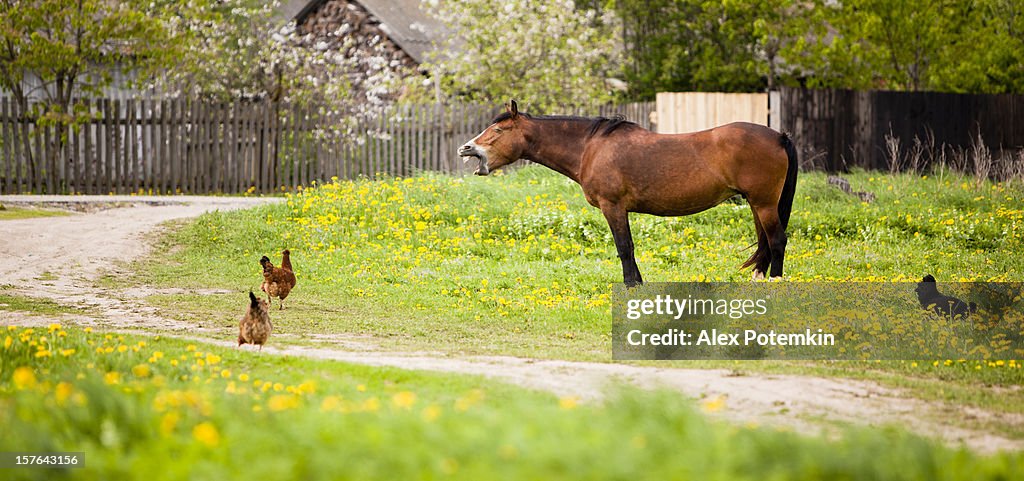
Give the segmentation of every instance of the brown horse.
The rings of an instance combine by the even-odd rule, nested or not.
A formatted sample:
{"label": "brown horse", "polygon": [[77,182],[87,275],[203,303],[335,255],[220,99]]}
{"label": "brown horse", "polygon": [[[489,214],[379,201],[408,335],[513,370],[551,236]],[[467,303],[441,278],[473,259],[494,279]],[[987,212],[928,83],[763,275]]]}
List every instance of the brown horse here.
{"label": "brown horse", "polygon": [[476,174],[483,175],[522,158],[541,164],[566,176],[580,184],[589,203],[602,211],[610,227],[622,265],[624,284],[632,286],[643,282],[634,257],[634,246],[627,213],[634,212],[665,216],[682,216],[704,211],[737,194],[745,197],[752,209],[757,236],[757,249],[742,267],[754,266],[754,279],[762,278],[769,269],[772,278],[782,277],[787,236],[785,232],[794,198],[798,167],[796,150],[788,136],[764,126],[750,123],[734,123],[695,133],[666,135],[653,133],[633,123],[618,119],[553,116],[533,116],[519,112],[515,100],[506,105],[507,112],[496,117],[484,131],[458,149],[458,154],[467,160],[474,157],[480,162]]}

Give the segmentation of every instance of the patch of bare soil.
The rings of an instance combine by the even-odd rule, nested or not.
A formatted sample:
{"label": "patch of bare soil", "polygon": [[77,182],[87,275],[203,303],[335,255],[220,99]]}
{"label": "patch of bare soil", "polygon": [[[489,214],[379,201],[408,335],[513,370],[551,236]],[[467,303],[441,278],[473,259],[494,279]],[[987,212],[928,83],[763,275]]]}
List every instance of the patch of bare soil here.
{"label": "patch of bare soil", "polygon": [[[738,375],[731,370],[666,368],[620,364],[528,359],[500,356],[455,356],[438,353],[397,353],[380,351],[370,339],[338,334],[311,338],[314,347],[280,344],[263,349],[269,355],[291,355],[379,366],[479,375],[531,388],[589,400],[598,399],[622,383],[648,388],[672,389],[697,399],[713,399],[720,408],[714,415],[733,422],[767,424],[809,433],[826,432],[834,425],[848,423],[871,426],[893,424],[955,444],[962,444],[983,452],[1024,449],[1024,442],[964,428],[955,413],[1024,426],[1024,417],[995,414],[983,410],[922,401],[872,382],[808,376],[755,374]],[[166,221],[197,216],[206,211],[248,208],[274,199],[199,197],[34,197],[0,196],[0,203],[62,206],[82,213],[65,217],[3,221],[0,225],[5,240],[0,245],[0,282],[10,293],[47,298],[66,305],[90,307],[95,316],[69,315],[52,317],[0,311],[0,324],[45,324],[56,321],[85,325],[101,325],[123,330],[178,335],[208,341],[211,336],[222,339],[215,344],[235,346],[223,328],[196,329],[194,325],[161,317],[141,300],[148,295],[176,291],[138,287],[111,291],[95,287],[95,281],[103,271],[146,254],[149,248],[144,236]]]}

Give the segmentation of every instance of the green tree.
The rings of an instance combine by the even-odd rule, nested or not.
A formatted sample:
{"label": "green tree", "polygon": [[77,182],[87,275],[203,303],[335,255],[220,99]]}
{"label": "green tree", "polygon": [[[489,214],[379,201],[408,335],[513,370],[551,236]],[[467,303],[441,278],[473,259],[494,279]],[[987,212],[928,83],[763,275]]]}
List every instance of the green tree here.
{"label": "green tree", "polygon": [[782,53],[802,37],[804,25],[796,21],[806,13],[806,3],[795,0],[728,0],[717,2],[698,0],[617,0],[611,6],[622,19],[622,36],[627,57],[624,75],[630,86],[630,96],[649,100],[658,91],[760,91],[774,86],[778,78],[788,72]]}
{"label": "green tree", "polygon": [[936,66],[932,75],[930,87],[941,91],[976,93],[1024,93],[1024,4],[1018,0],[976,0],[970,4],[965,20],[966,26],[959,31],[959,38],[946,49],[945,61]]}
{"label": "green tree", "polygon": [[[76,120],[71,103],[75,97],[97,93],[111,82],[113,72],[121,71],[143,75],[164,65],[173,55],[174,43],[163,23],[147,14],[144,7],[148,2],[135,1],[77,0],[38,0],[34,1],[0,0],[0,74],[0,86],[9,91],[23,111],[27,110],[30,96],[43,98],[38,115],[45,121],[67,124]],[[27,85],[36,85],[40,85],[29,92]]]}
{"label": "green tree", "polygon": [[616,0],[606,5],[622,17],[621,37],[625,46],[624,77],[629,83],[631,97],[649,99],[658,91],[757,91],[783,84],[799,84],[814,87],[866,89],[929,90],[975,93],[1024,92],[1024,4],[1017,0],[810,0],[725,0],[718,2],[699,0]]}
{"label": "green tree", "polygon": [[183,39],[181,53],[175,62],[159,80],[159,88],[169,94],[226,101],[237,99],[265,99],[314,106],[339,118],[354,115],[373,115],[394,100],[404,77],[415,74],[398,62],[385,42],[357,45],[352,36],[309,32],[278,14],[278,3],[253,0],[220,0],[216,2],[191,2],[173,11],[170,23],[177,37]]}
{"label": "green tree", "polygon": [[809,86],[862,89],[923,90],[968,93],[997,93],[1024,92],[1024,5],[1015,0],[904,0],[897,2],[882,0],[850,0],[839,2],[816,0],[814,6],[800,22],[806,29],[805,36],[784,49],[782,55],[798,77]]}
{"label": "green tree", "polygon": [[926,89],[930,86],[933,70],[945,60],[945,51],[958,40],[970,2],[960,0],[904,0],[896,2],[884,0],[847,0],[841,3],[823,1],[815,6],[825,11],[825,22],[835,30],[831,43],[826,39],[819,40],[824,46],[825,61],[841,72],[847,72],[846,86],[859,88],[869,87],[913,91]]}

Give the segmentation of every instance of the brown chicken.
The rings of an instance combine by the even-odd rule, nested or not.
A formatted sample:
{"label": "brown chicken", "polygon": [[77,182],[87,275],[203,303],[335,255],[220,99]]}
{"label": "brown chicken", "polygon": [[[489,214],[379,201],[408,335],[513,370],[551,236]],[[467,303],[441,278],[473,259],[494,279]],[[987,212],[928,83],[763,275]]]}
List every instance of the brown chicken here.
{"label": "brown chicken", "polygon": [[264,281],[260,288],[268,295],[268,303],[272,304],[272,298],[276,297],[280,299],[280,309],[283,309],[283,301],[294,287],[296,284],[296,278],[293,272],[290,268],[290,251],[286,250],[282,254],[282,267],[275,267],[271,262],[268,257],[264,256],[261,258],[260,263],[263,268]]}
{"label": "brown chicken", "polygon": [[291,264],[290,259],[290,250],[286,249],[282,251],[282,258],[281,267],[293,273],[292,278],[292,286],[294,287],[296,281],[294,277],[294,271]]}
{"label": "brown chicken", "polygon": [[257,298],[251,290],[249,294],[250,300],[250,304],[240,322],[238,341],[238,346],[245,344],[259,345],[260,352],[263,346],[267,341],[272,330],[272,325],[269,317],[268,306],[267,302]]}

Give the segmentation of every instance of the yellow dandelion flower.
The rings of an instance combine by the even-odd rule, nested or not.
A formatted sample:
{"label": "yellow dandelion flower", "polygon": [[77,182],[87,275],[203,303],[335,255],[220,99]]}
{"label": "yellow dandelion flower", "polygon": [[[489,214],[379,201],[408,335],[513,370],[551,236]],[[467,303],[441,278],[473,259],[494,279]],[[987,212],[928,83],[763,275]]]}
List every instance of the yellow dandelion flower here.
{"label": "yellow dandelion flower", "polygon": [[483,390],[475,389],[469,392],[455,401],[455,409],[461,412],[466,411],[473,406],[481,401],[484,397]]}
{"label": "yellow dandelion flower", "polygon": [[180,415],[175,411],[170,411],[162,415],[159,426],[159,430],[162,436],[167,437],[173,433],[180,419]]}
{"label": "yellow dandelion flower", "polygon": [[41,349],[35,353],[34,357],[37,358],[50,357],[51,353],[49,350],[45,349]]}
{"label": "yellow dandelion flower", "polygon": [[559,399],[559,406],[561,409],[568,410],[574,409],[577,407],[579,399],[575,396],[567,396]]}
{"label": "yellow dandelion flower", "polygon": [[701,405],[702,410],[707,413],[713,413],[722,410],[725,406],[725,396],[716,396],[716,397],[704,400]]}
{"label": "yellow dandelion flower", "polygon": [[34,372],[31,367],[23,366],[18,368],[14,371],[12,379],[16,388],[20,390],[34,388],[37,382]]}
{"label": "yellow dandelion flower", "polygon": [[379,410],[380,406],[380,402],[377,397],[373,397],[364,401],[362,405],[362,410],[368,412],[375,412]]}
{"label": "yellow dandelion flower", "polygon": [[412,392],[408,391],[403,391],[396,394],[392,397],[392,405],[397,408],[402,409],[409,409],[415,404],[416,400],[416,394]]}
{"label": "yellow dandelion flower", "polygon": [[9,348],[10,348],[13,343],[13,338],[9,335],[5,337],[4,344],[4,348],[5,350]]}
{"label": "yellow dandelion flower", "polygon": [[193,429],[192,433],[194,438],[202,444],[210,448],[215,447],[220,443],[220,435],[216,427],[211,422],[203,422],[196,425]]}
{"label": "yellow dandelion flower", "polygon": [[121,377],[120,373],[115,371],[116,372],[109,372],[104,375],[104,382],[109,385],[119,384],[121,381]]}
{"label": "yellow dandelion flower", "polygon": [[225,369],[221,371],[220,376],[223,378],[230,378],[231,376],[231,371],[227,369]]}
{"label": "yellow dandelion flower", "polygon": [[64,406],[73,393],[74,390],[71,384],[67,382],[59,382],[55,388],[54,397],[59,406]]}
{"label": "yellow dandelion flower", "polygon": [[327,412],[334,411],[341,407],[342,401],[340,397],[336,396],[326,396],[322,401],[320,407],[320,412]]}
{"label": "yellow dandelion flower", "polygon": [[248,374],[244,373],[238,375],[238,380],[242,382],[248,382],[250,378]]}
{"label": "yellow dandelion flower", "polygon": [[423,409],[421,415],[423,420],[428,422],[432,422],[439,418],[442,412],[441,408],[436,405],[430,405]]}
{"label": "yellow dandelion flower", "polygon": [[138,364],[131,369],[133,375],[139,378],[145,378],[150,376],[151,372],[150,367],[146,364]]}
{"label": "yellow dandelion flower", "polygon": [[278,412],[296,408],[299,404],[299,398],[294,395],[274,395],[267,401],[267,408],[274,412]]}

